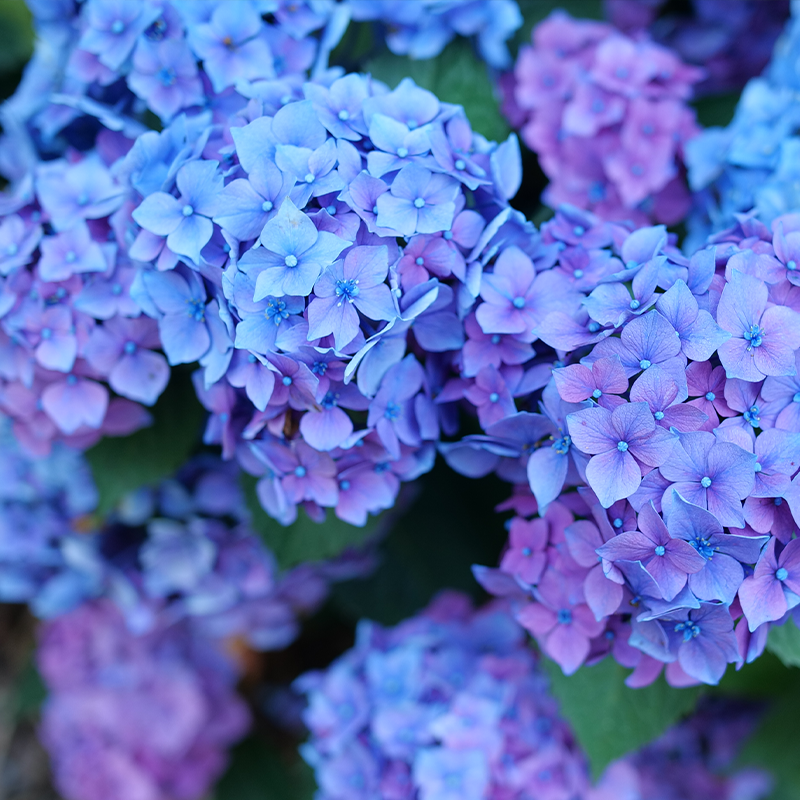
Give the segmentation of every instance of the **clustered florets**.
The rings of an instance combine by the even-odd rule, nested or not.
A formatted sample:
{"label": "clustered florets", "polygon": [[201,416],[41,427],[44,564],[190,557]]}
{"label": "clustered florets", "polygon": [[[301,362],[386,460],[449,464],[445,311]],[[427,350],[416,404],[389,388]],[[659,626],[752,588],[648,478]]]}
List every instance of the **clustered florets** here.
{"label": "clustered florets", "polygon": [[[776,219],[772,230],[746,216],[688,259],[673,247],[663,227],[643,228],[626,236],[594,217],[564,210],[543,227],[543,239],[561,241],[558,270],[574,263],[572,313],[551,309],[530,332],[556,351],[550,380],[540,394],[528,394],[493,418],[480,417],[487,433],[444,448],[447,460],[463,473],[479,476],[493,470],[518,483],[524,480],[533,496],[515,498],[510,544],[500,569],[507,579],[480,571],[479,578],[489,590],[518,599],[518,617],[568,673],[610,652],[625,666],[634,667],[633,685],[652,681],[665,662],[670,681],[717,683],[729,662],[752,661],[763,649],[770,623],[782,621],[795,604],[794,539],[800,517],[800,429],[798,425],[800,326],[796,289],[795,214]],[[779,557],[781,570],[769,568]]]}
{"label": "clustered florets", "polygon": [[504,82],[506,114],[525,142],[538,156],[539,164],[550,181],[543,194],[543,202],[554,208],[565,202],[592,211],[609,220],[633,220],[637,225],[655,221],[673,224],[684,218],[691,202],[683,172],[684,144],[699,132],[694,113],[686,103],[703,71],[683,63],[672,51],[644,37],[631,38],[606,23],[573,19],[563,12],[555,12],[533,30],[533,46],[522,47],[511,78]]}
{"label": "clustered florets", "polygon": [[367,622],[359,627],[357,645],[324,671],[302,676],[295,684],[309,699],[303,716],[312,736],[301,752],[315,770],[322,800],[360,800],[378,796],[392,800],[456,800],[512,800],[536,797],[614,800],[621,798],[759,798],[770,788],[765,773],[743,771],[724,778],[712,774],[724,760],[720,757],[748,728],[747,714],[707,713],[702,721],[679,726],[638,754],[612,763],[593,787],[583,755],[561,717],[533,653],[523,645],[518,628],[501,604],[473,612],[466,597],[454,593],[441,595],[424,612],[390,630]]}

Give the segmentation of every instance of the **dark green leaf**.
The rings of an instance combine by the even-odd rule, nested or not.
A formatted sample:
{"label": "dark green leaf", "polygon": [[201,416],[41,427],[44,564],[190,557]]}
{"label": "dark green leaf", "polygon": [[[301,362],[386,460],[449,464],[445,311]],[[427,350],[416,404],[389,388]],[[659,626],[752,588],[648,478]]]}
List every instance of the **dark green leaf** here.
{"label": "dark green leaf", "polygon": [[213,800],[311,800],[316,787],[312,771],[295,752],[283,753],[269,748],[264,740],[252,735],[239,744],[232,752],[229,768],[216,787]]}
{"label": "dark green leaf", "polygon": [[386,52],[367,62],[364,70],[393,88],[405,77],[410,77],[420,86],[433,92],[441,101],[462,105],[473,129],[490,140],[501,141],[507,138],[510,129],[500,112],[491,81],[484,63],[477,58],[469,41],[459,39],[450,43],[437,58],[425,60],[414,60]]}
{"label": "dark green leaf", "polygon": [[[507,536],[502,517],[494,511],[494,506],[508,497],[509,486],[491,475],[476,482],[457,474],[440,460],[433,471],[416,482],[413,488],[418,493],[413,503],[392,525],[388,537],[381,545],[381,565],[368,579],[337,584],[332,591],[333,602],[339,611],[353,621],[366,617],[385,625],[393,625],[416,613],[428,603],[438,591],[446,588],[459,590],[479,599],[486,598],[470,571],[473,564],[496,565]],[[401,495],[400,508],[405,507]]]}
{"label": "dark green leaf", "polygon": [[296,522],[288,526],[283,526],[267,515],[260,505],[256,493],[257,478],[242,472],[241,481],[248,507],[251,513],[253,526],[266,545],[275,555],[280,566],[286,570],[302,562],[313,561],[334,557],[350,546],[358,546],[376,531],[381,522],[381,517],[369,517],[365,527],[358,527],[342,521],[329,510],[324,523],[313,522],[301,508]]}
{"label": "dark green leaf", "polygon": [[14,688],[13,701],[13,715],[16,720],[30,719],[36,716],[47,695],[47,690],[40,674],[34,662],[30,660],[18,677]]}
{"label": "dark green leaf", "polygon": [[720,126],[725,127],[731,122],[740,97],[739,92],[708,96],[692,102],[697,114],[698,122],[704,127]]}
{"label": "dark green leaf", "polygon": [[771,627],[769,634],[767,648],[777,656],[787,666],[795,667],[800,666],[800,631],[791,619],[780,627]]}
{"label": "dark green leaf", "polygon": [[3,0],[0,4],[0,73],[16,69],[25,64],[32,54],[34,38],[31,20],[31,14],[23,0]]}
{"label": "dark green leaf", "polygon": [[758,699],[770,698],[782,695],[800,678],[800,674],[785,666],[777,656],[767,650],[752,663],[743,665],[738,671],[732,663],[720,682],[716,687],[708,687],[709,693]]}
{"label": "dark green leaf", "polygon": [[154,418],[153,425],[126,437],[104,439],[86,452],[100,495],[98,514],[104,515],[111,511],[124,495],[143,486],[154,484],[173,474],[189,457],[200,441],[205,413],[197,398],[190,376],[190,368],[173,368],[169,384],[151,412]]}
{"label": "dark green leaf", "polygon": [[593,776],[596,780],[609,763],[655,739],[669,727],[694,708],[699,692],[698,688],[678,689],[669,687],[661,676],[655,683],[641,689],[630,689],[624,683],[628,671],[609,657],[597,665],[582,668],[570,677],[565,676],[557,665],[543,657],[542,662],[551,679],[551,688],[560,705],[562,714],[572,726],[578,741],[589,757]]}

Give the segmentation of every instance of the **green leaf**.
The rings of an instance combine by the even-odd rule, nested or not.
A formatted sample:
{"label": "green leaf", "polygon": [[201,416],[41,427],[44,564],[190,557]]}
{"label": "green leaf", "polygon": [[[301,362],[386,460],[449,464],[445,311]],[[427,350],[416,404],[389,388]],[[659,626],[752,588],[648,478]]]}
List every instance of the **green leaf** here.
{"label": "green leaf", "polygon": [[410,488],[415,494],[413,505],[408,506],[408,497],[401,496],[398,506],[398,518],[392,522],[389,534],[381,544],[381,564],[369,578],[338,583],[332,589],[332,601],[338,611],[353,622],[366,617],[385,625],[394,625],[418,612],[442,589],[455,589],[483,602],[486,597],[470,570],[473,564],[496,565],[507,537],[502,518],[493,508],[508,497],[508,484],[490,475],[477,482],[456,473],[440,459],[431,473],[423,476]]}
{"label": "green leaf", "polygon": [[12,700],[12,715],[16,722],[33,719],[37,714],[47,695],[47,689],[32,657],[17,678]]}
{"label": "green leaf", "polygon": [[404,77],[410,77],[420,86],[433,92],[441,101],[462,105],[473,129],[490,140],[501,141],[508,137],[510,129],[502,115],[485,64],[477,58],[469,41],[459,39],[450,43],[438,57],[426,60],[415,60],[385,52],[365,64],[365,71],[394,88]]}
{"label": "green leaf", "polygon": [[318,523],[309,518],[305,511],[301,508],[296,522],[288,526],[282,526],[268,515],[260,505],[256,492],[257,478],[241,472],[240,480],[251,515],[253,527],[265,544],[274,554],[281,568],[288,569],[300,563],[335,557],[348,547],[360,545],[375,532],[382,521],[383,515],[369,517],[366,526],[358,527],[342,521],[328,511],[325,522]]}
{"label": "green leaf", "polygon": [[633,690],[624,684],[628,671],[609,657],[596,665],[582,668],[569,678],[549,659],[543,658],[542,663],[550,677],[552,692],[559,702],[562,714],[573,728],[576,738],[589,757],[593,778],[598,778],[609,763],[653,740],[695,707],[699,692],[698,688],[676,689],[669,686],[662,677],[648,687]]}
{"label": "green leaf", "polygon": [[740,96],[738,92],[729,93],[704,97],[691,103],[694,107],[697,114],[698,122],[704,127],[711,127],[716,126],[725,127],[732,121]]}
{"label": "green leaf", "polygon": [[23,0],[3,0],[0,4],[0,72],[5,72],[20,68],[27,62],[33,51],[34,38],[31,14]]}
{"label": "green leaf", "polygon": [[767,645],[767,649],[775,654],[786,666],[795,667],[800,666],[800,631],[791,619],[783,625],[770,628]]}
{"label": "green leaf", "polygon": [[313,797],[316,786],[312,769],[293,751],[285,753],[269,748],[265,741],[252,735],[232,750],[229,768],[220,780],[214,794],[214,800],[309,800]]}
{"label": "green leaf", "polygon": [[86,452],[100,496],[97,514],[104,515],[111,511],[124,495],[143,486],[154,484],[171,475],[186,462],[200,441],[205,413],[197,398],[191,379],[191,368],[173,368],[170,383],[151,411],[155,421],[151,426],[126,437],[105,438]]}

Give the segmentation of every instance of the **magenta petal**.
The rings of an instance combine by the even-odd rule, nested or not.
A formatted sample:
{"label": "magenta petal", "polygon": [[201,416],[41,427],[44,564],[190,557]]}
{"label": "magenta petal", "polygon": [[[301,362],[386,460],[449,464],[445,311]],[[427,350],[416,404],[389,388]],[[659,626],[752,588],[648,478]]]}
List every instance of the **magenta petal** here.
{"label": "magenta petal", "polygon": [[628,453],[615,449],[593,457],[589,462],[586,468],[586,477],[589,484],[594,491],[604,508],[610,507],[615,501],[629,497],[636,491],[641,482],[641,471],[634,458]]}
{"label": "magenta petal", "polygon": [[300,430],[306,442],[316,449],[323,451],[330,451],[342,444],[353,431],[353,426],[352,422],[344,411],[337,406],[320,412],[310,411],[303,415],[300,422]]}
{"label": "magenta petal", "polygon": [[623,587],[607,578],[603,571],[602,566],[598,565],[589,571],[584,582],[584,592],[587,604],[598,621],[614,613],[618,609],[623,597]]}
{"label": "magenta petal", "polygon": [[121,395],[148,405],[152,405],[162,393],[167,384],[170,374],[169,366],[163,356],[148,350],[141,349],[130,355],[125,354],[109,373],[109,384],[114,391]]}
{"label": "magenta petal", "polygon": [[521,609],[516,615],[517,621],[527,630],[535,635],[544,635],[553,629],[557,623],[557,619],[555,613],[546,607],[539,603],[530,603]]}
{"label": "magenta petal", "polygon": [[572,625],[558,625],[548,636],[544,646],[546,653],[560,666],[566,675],[571,675],[582,665],[589,653],[590,647],[589,639]]}
{"label": "magenta petal", "polygon": [[42,396],[42,405],[45,411],[64,433],[71,434],[84,425],[97,429],[102,425],[108,404],[108,392],[104,387],[94,381],[80,380],[73,382],[67,380],[51,384],[44,389]]}

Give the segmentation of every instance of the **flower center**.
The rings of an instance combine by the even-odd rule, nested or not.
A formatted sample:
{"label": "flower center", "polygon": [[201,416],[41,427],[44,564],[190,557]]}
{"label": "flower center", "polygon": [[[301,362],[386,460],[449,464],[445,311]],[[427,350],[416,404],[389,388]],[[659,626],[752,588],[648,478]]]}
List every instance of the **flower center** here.
{"label": "flower center", "polygon": [[710,560],[714,554],[714,549],[712,548],[708,539],[698,537],[691,540],[690,541],[691,546],[701,555],[707,560]]}
{"label": "flower center", "polygon": [[664,556],[665,554],[665,547],[662,545],[657,545],[655,549],[655,554],[658,556]]}
{"label": "flower center", "polygon": [[629,447],[628,443],[624,441],[619,441],[617,445],[617,447],[618,451],[623,452],[627,452]]}
{"label": "flower center", "polygon": [[188,217],[193,215],[194,211],[193,207],[189,204],[185,204],[182,209],[182,213],[184,217]]}
{"label": "flower center", "polygon": [[205,308],[203,300],[196,298],[190,298],[185,301],[189,307],[188,314],[193,319],[198,322],[205,322]]}
{"label": "flower center", "polygon": [[177,77],[175,70],[172,68],[162,67],[157,74],[158,79],[161,83],[163,85],[167,87],[174,85],[176,83]]}
{"label": "flower center", "polygon": [[284,262],[287,267],[292,268],[296,267],[298,263],[296,256],[292,255],[286,255]]}
{"label": "flower center", "polygon": [[700,482],[702,487],[707,489],[708,488],[712,485],[712,481],[710,477],[708,476],[704,476],[701,480]]}
{"label": "flower center", "polygon": [[690,620],[676,624],[674,630],[678,633],[682,633],[684,642],[688,642],[693,638],[699,636],[701,631],[699,626]]}
{"label": "flower center", "polygon": [[496,392],[492,392],[489,396],[489,398],[490,402],[494,403],[498,402],[499,398],[499,394]]}
{"label": "flower center", "polygon": [[387,405],[384,413],[384,417],[389,420],[394,420],[398,418],[400,414],[400,407],[396,402],[390,401]]}
{"label": "flower center", "polygon": [[457,159],[459,160],[456,160],[454,165],[457,170],[464,170],[466,165],[464,161],[461,159]]}
{"label": "flower center", "polygon": [[338,404],[338,400],[339,394],[331,391],[328,391],[323,398],[320,404],[324,409],[330,409],[336,407]]}
{"label": "flower center", "polygon": [[554,441],[552,447],[558,455],[566,455],[568,452],[571,445],[571,438],[567,435],[563,435]]}
{"label": "flower center", "polygon": [[287,375],[282,378],[282,384],[287,387],[292,385],[293,384],[293,380],[291,377]]}
{"label": "flower center", "polygon": [[613,520],[613,527],[617,529],[621,528],[623,524],[623,520],[622,519],[618,517]]}
{"label": "flower center", "polygon": [[530,547],[524,547],[521,552],[524,557],[528,557],[531,555],[532,551]]}
{"label": "flower center", "polygon": [[760,421],[759,410],[758,406],[754,405],[748,410],[743,414],[744,419],[749,423],[755,428],[760,427]]}
{"label": "flower center", "polygon": [[300,465],[295,468],[294,473],[297,477],[301,478],[305,476],[307,471],[305,467],[301,465]]}
{"label": "flower center", "polygon": [[781,567],[775,572],[775,578],[779,581],[784,582],[788,577],[788,572],[785,568]]}
{"label": "flower center", "polygon": [[520,309],[525,306],[525,297],[515,297],[512,302],[512,304],[515,308]]}
{"label": "flower center", "polygon": [[131,355],[136,352],[137,347],[135,343],[131,341],[127,341],[124,346],[124,352],[129,355]]}
{"label": "flower center", "polygon": [[116,35],[120,34],[124,31],[125,27],[124,23],[121,19],[116,19],[110,27],[111,32]]}
{"label": "flower center", "polygon": [[592,397],[596,399],[598,399],[602,396],[603,392],[599,389],[595,389],[592,393]]}
{"label": "flower center", "polygon": [[636,299],[631,300],[630,305],[631,310],[637,310],[640,306],[640,302]]}
{"label": "flower center", "polygon": [[748,350],[752,348],[761,346],[763,342],[764,332],[758,325],[751,325],[749,331],[744,332],[743,337],[748,343]]}
{"label": "flower center", "polygon": [[642,370],[646,370],[647,369],[651,366],[652,362],[650,360],[646,359],[642,359],[639,363],[639,365]]}
{"label": "flower center", "polygon": [[274,206],[273,202],[269,200],[265,200],[262,204],[261,207],[263,212],[268,212],[272,210]]}
{"label": "flower center", "polygon": [[705,395],[705,399],[709,401],[713,401],[717,398],[714,392],[708,391]]}
{"label": "flower center", "polygon": [[286,303],[281,300],[270,299],[265,310],[265,316],[269,319],[271,319],[276,326],[281,324],[284,319],[288,318],[289,313],[286,309]]}
{"label": "flower center", "polygon": [[339,306],[345,299],[352,303],[359,294],[358,281],[354,279],[349,280],[337,280],[335,287],[335,292],[336,296],[341,298]]}
{"label": "flower center", "polygon": [[414,206],[418,209],[422,209],[425,205],[425,201],[422,197],[417,197],[414,201]]}
{"label": "flower center", "polygon": [[407,157],[409,152],[407,148],[403,147],[399,147],[397,151],[397,154],[399,158],[405,158]]}
{"label": "flower center", "polygon": [[788,270],[793,271],[797,269],[797,264],[795,260],[790,260],[786,265]]}
{"label": "flower center", "polygon": [[654,418],[659,421],[663,420],[665,415],[663,411],[659,410],[654,413]]}
{"label": "flower center", "polygon": [[557,616],[559,624],[570,624],[572,621],[572,612],[568,609],[560,609]]}
{"label": "flower center", "polygon": [[345,121],[349,120],[350,116],[348,111],[344,109],[343,109],[338,112],[338,117],[341,121]]}

